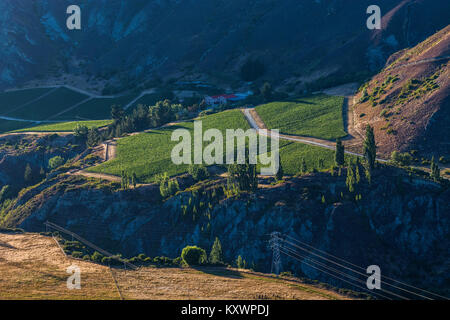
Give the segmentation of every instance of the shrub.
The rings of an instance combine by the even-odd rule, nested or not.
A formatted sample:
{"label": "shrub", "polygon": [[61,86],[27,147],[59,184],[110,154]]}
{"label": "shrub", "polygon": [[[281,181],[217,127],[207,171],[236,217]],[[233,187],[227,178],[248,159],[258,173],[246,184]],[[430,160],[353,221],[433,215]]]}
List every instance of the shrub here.
{"label": "shrub", "polygon": [[157,176],[155,179],[156,182],[159,183],[160,189],[160,193],[163,198],[166,198],[176,194],[176,192],[180,190],[178,182],[176,178],[174,179],[170,179],[167,173],[164,173],[164,174]]}
{"label": "shrub", "polygon": [[192,176],[194,180],[199,181],[201,181],[207,179],[209,175],[208,171],[206,167],[202,165],[197,165],[193,164],[189,166],[188,173]]}
{"label": "shrub", "polygon": [[96,251],[92,254],[91,259],[93,261],[99,263],[101,263],[104,256],[98,252]]}
{"label": "shrub", "polygon": [[74,136],[81,139],[86,139],[89,131],[88,127],[84,125],[80,125],[78,122],[74,130]]}
{"label": "shrub", "polygon": [[206,263],[207,259],[207,256],[205,250],[196,246],[186,246],[182,251],[181,256],[182,260],[188,265],[200,265]]}
{"label": "shrub", "polygon": [[64,159],[60,156],[56,156],[50,159],[49,158],[48,166],[50,170],[56,169],[58,167],[64,164]]}
{"label": "shrub", "polygon": [[72,257],[77,258],[82,258],[83,254],[82,252],[78,251],[74,251],[71,253]]}
{"label": "shrub", "polygon": [[89,129],[87,135],[87,139],[86,143],[88,147],[94,147],[98,145],[102,140],[102,137],[98,129],[96,128],[91,128],[93,129]]}
{"label": "shrub", "polygon": [[108,263],[109,265],[112,259],[109,257],[104,257],[101,259],[101,263],[107,265]]}
{"label": "shrub", "polygon": [[9,185],[4,185],[0,191],[0,203],[1,203],[7,199],[8,199],[12,197],[12,191],[10,186]]}
{"label": "shrub", "polygon": [[280,275],[282,277],[293,277],[293,276],[292,272],[288,271],[284,271],[286,272],[281,272]]}
{"label": "shrub", "polygon": [[413,159],[411,155],[408,153],[401,153],[397,151],[393,151],[391,154],[391,161],[392,161],[397,164],[404,166],[406,166],[410,165]]}

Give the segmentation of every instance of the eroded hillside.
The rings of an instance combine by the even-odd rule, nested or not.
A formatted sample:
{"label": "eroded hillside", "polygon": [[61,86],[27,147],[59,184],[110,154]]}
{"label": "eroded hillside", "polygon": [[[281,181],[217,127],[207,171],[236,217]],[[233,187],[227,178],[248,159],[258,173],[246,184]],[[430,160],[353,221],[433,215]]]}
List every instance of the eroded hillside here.
{"label": "eroded hillside", "polygon": [[450,125],[450,25],[413,48],[402,51],[392,56],[387,65],[382,72],[375,76],[361,88],[357,96],[354,108],[356,128],[362,133],[367,124],[373,125],[375,131],[379,153],[388,157],[393,150],[406,151],[417,150],[438,156],[448,156],[450,152],[450,146],[448,142],[448,129]]}

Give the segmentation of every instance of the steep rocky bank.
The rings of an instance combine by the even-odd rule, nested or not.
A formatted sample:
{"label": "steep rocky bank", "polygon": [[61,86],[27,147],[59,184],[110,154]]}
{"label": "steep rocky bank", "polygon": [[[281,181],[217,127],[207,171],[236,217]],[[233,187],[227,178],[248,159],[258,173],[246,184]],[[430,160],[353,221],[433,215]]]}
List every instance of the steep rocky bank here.
{"label": "steep rocky bank", "polygon": [[[21,194],[11,206],[4,208],[0,217],[3,225],[19,226],[28,231],[41,231],[45,229],[43,222],[48,220],[77,233],[103,248],[129,256],[144,253],[150,256],[164,255],[172,257],[178,256],[184,246],[195,244],[209,250],[215,237],[219,237],[222,243],[226,260],[232,262],[239,254],[251,265],[256,265],[257,270],[270,271],[271,251],[268,247],[268,233],[278,231],[360,266],[379,265],[383,274],[420,286],[442,292],[448,288],[449,234],[450,191],[432,182],[406,176],[391,168],[377,169],[370,185],[363,178],[355,193],[361,196],[361,200],[355,201],[354,194],[350,195],[345,184],[345,172],[340,176],[327,173],[318,173],[290,179],[284,184],[260,190],[252,195],[244,194],[226,199],[218,185],[218,181],[201,186],[196,186],[162,202],[157,186],[123,191],[117,190],[117,185],[97,182],[78,177],[57,176],[35,188]],[[310,278],[328,282],[337,286],[346,286],[337,280],[283,255],[283,269]]]}

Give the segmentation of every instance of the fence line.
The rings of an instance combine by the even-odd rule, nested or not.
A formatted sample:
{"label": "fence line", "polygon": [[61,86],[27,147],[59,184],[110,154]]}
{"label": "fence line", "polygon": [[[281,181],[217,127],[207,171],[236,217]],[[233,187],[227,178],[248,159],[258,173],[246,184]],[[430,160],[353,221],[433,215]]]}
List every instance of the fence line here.
{"label": "fence line", "polygon": [[51,222],[47,221],[43,224],[48,227],[64,233],[69,235],[83,243],[87,246],[97,251],[105,256],[106,256],[121,262],[126,266],[130,267],[132,269],[137,271],[138,267],[119,257],[112,254],[105,250],[104,250],[78,235]]}

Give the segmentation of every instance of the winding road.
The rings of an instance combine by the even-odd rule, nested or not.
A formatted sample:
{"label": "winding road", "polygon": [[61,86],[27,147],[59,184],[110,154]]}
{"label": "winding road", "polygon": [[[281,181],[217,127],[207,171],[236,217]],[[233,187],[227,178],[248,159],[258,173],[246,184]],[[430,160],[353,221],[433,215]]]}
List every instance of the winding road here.
{"label": "winding road", "polygon": [[[256,130],[258,134],[270,137],[278,138],[282,140],[292,141],[315,146],[332,150],[336,150],[335,143],[327,140],[320,139],[301,136],[297,136],[282,134],[278,134],[271,131],[262,126],[261,125],[261,119],[255,120],[257,116],[256,110],[253,108],[242,109],[242,110],[247,120],[252,128]],[[360,157],[364,157],[364,155],[362,154],[349,151],[346,150],[344,153]],[[376,158],[377,161],[386,163],[388,160]]]}

